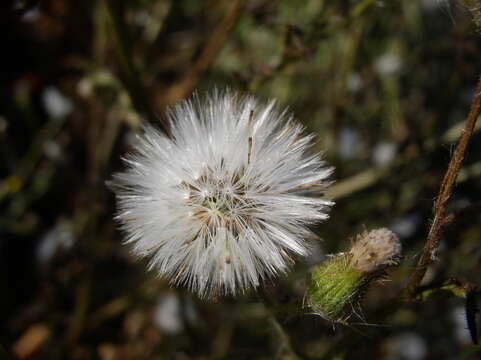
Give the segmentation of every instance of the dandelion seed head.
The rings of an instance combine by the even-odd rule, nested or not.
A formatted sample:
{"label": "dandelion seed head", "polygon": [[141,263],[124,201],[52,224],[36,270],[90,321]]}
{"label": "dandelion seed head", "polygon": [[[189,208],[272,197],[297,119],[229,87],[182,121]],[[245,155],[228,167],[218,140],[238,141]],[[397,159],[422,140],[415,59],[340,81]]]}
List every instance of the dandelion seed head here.
{"label": "dandelion seed head", "polygon": [[133,253],[140,257],[149,256],[151,267],[173,284],[186,286],[201,297],[214,297],[218,295],[234,295],[258,286],[263,279],[273,277],[287,270],[293,255],[303,256],[309,253],[308,238],[312,238],[310,227],[328,217],[327,212],[332,202],[321,198],[333,168],[326,166],[320,155],[309,153],[313,137],[303,135],[303,128],[287,112],[278,110],[273,101],[263,105],[251,97],[243,97],[235,93],[217,91],[203,100],[196,96],[177,105],[168,112],[171,129],[170,138],[150,125],[146,126],[135,147],[135,152],[125,157],[126,170],[114,175],[113,186],[117,196],[118,212],[116,218],[126,235],[126,242],[131,244]]}

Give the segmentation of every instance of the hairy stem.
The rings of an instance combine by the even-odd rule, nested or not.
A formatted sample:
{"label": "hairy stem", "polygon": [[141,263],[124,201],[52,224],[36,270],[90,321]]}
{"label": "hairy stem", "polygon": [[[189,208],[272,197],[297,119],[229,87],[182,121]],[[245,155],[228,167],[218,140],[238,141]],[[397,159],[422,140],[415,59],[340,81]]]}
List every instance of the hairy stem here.
{"label": "hairy stem", "polygon": [[464,159],[465,153],[475,126],[477,118],[480,114],[481,102],[481,76],[480,76],[469,114],[466,123],[465,128],[458,142],[440,187],[439,193],[434,204],[433,212],[434,216],[422,254],[405,290],[407,297],[412,298],[416,293],[416,291],[434,257],[433,253],[436,249],[439,243],[444,227],[452,220],[452,216],[446,213],[447,202],[451,196],[455,182],[461,168]]}

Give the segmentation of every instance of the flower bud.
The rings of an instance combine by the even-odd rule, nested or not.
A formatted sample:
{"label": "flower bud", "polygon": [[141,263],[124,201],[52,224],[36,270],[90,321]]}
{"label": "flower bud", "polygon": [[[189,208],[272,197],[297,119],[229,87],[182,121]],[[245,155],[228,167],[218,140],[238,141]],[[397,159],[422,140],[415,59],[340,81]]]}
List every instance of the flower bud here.
{"label": "flower bud", "polygon": [[358,235],[350,250],[346,252],[334,255],[311,270],[311,277],[308,288],[308,303],[312,310],[328,320],[336,322],[346,322],[352,313],[352,309],[358,305],[369,284],[385,275],[384,270],[389,267],[398,265],[401,258],[401,243],[395,234],[386,228],[381,228]]}

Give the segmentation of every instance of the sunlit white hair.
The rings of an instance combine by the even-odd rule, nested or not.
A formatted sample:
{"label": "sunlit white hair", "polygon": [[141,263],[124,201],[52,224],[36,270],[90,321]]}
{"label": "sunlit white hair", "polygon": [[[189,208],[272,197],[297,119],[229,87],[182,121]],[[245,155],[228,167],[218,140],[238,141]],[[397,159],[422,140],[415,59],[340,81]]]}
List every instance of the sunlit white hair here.
{"label": "sunlit white hair", "polygon": [[125,158],[126,170],[113,176],[118,205],[117,218],[136,256],[150,256],[150,267],[174,284],[187,286],[201,297],[214,297],[218,295],[233,295],[259,285],[260,281],[286,271],[294,255],[308,255],[309,239],[314,237],[308,227],[326,218],[331,202],[321,198],[333,168],[326,167],[318,154],[308,154],[314,136],[303,136],[303,128],[287,112],[277,110],[273,101],[263,104],[249,96],[244,97],[229,91],[216,91],[203,100],[196,96],[175,106],[168,114],[171,130],[170,138],[152,126],[146,126],[135,147],[135,152]]}

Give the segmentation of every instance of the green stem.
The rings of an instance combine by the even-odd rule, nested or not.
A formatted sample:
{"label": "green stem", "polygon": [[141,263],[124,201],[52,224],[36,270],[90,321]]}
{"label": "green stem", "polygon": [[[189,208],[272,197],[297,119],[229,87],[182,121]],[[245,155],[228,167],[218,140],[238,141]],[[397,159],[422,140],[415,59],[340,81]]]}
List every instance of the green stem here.
{"label": "green stem", "polygon": [[267,319],[273,330],[279,342],[279,350],[276,359],[285,360],[302,360],[302,357],[299,356],[292,345],[291,339],[289,333],[282,324],[285,320],[288,314],[292,314],[295,310],[288,306],[291,310],[287,310],[287,307],[277,303],[272,297],[267,295],[266,291],[260,291],[258,294],[259,298],[264,305],[268,314]]}

